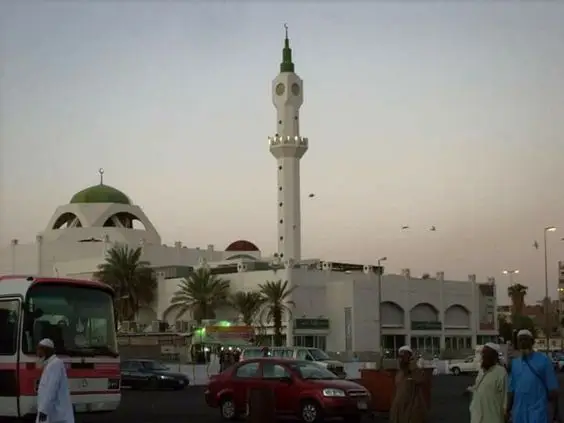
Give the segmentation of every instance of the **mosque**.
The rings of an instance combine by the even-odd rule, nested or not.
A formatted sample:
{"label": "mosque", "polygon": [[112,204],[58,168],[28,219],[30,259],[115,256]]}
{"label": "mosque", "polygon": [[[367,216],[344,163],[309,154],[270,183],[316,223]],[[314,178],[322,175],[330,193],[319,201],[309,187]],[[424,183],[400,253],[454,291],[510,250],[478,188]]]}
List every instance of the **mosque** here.
{"label": "mosque", "polygon": [[[151,264],[158,277],[157,301],[151,306],[140,311],[136,324],[154,326],[164,319],[177,328],[190,320],[190,316],[171,316],[167,312],[171,298],[180,283],[195,267],[206,266],[230,281],[233,290],[252,290],[265,281],[276,280],[288,281],[295,289],[292,295],[293,311],[284,324],[287,345],[310,346],[344,354],[380,352],[382,348],[393,350],[407,343],[415,349],[435,353],[445,349],[472,350],[475,346],[497,338],[497,315],[495,281],[492,277],[480,284],[473,274],[464,281],[447,280],[443,272],[416,278],[405,268],[400,275],[384,274],[385,256],[373,263],[341,263],[301,258],[300,161],[308,150],[309,140],[300,134],[300,108],[304,100],[303,82],[295,71],[289,39],[286,33],[279,73],[272,82],[272,99],[277,112],[275,133],[268,140],[269,149],[276,162],[277,218],[277,254],[265,258],[256,245],[246,240],[236,240],[221,250],[210,244],[204,248],[190,248],[177,241],[172,245],[164,245],[155,227],[140,206],[134,204],[126,194],[104,183],[102,169],[99,184],[75,193],[68,204],[58,207],[42,232],[38,234],[34,243],[25,243],[15,240],[0,250],[0,274],[39,274],[50,276],[90,278],[104,260],[107,251],[117,243],[143,248],[143,259]],[[218,320],[237,319],[232,309],[218,310]]]}

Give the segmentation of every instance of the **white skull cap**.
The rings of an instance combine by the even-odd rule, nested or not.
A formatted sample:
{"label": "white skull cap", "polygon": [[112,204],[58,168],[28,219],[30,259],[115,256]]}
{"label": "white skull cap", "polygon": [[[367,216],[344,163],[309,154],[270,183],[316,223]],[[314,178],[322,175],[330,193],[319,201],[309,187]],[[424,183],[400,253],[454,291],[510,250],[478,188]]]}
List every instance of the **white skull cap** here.
{"label": "white skull cap", "polygon": [[532,338],[533,336],[533,335],[530,331],[526,329],[521,329],[517,334],[517,336],[527,336]]}
{"label": "white skull cap", "polygon": [[410,346],[406,345],[400,347],[398,351],[400,353],[404,352],[408,352],[412,354],[413,352]]}
{"label": "white skull cap", "polygon": [[54,344],[52,340],[47,338],[43,338],[38,344],[38,345],[46,348],[55,349]]}
{"label": "white skull cap", "polygon": [[499,345],[491,342],[488,342],[483,346],[489,348],[499,353],[501,350]]}

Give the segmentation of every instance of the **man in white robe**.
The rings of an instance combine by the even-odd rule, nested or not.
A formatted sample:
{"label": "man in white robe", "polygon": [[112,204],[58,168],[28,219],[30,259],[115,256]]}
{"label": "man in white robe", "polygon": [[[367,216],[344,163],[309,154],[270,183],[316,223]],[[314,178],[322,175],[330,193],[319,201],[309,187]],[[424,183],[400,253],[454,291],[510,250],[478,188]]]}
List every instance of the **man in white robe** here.
{"label": "man in white robe", "polygon": [[37,356],[43,363],[43,368],[38,388],[37,399],[37,422],[44,423],[74,423],[74,414],[67,375],[64,363],[54,354],[55,350],[53,341],[49,339],[42,339],[37,346]]}

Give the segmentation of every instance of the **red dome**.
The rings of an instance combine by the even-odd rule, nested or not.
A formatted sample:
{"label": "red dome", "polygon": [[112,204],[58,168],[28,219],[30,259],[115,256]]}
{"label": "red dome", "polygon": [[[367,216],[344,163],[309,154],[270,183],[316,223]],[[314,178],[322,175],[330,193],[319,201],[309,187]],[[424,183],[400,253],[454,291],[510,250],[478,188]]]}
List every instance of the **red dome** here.
{"label": "red dome", "polygon": [[226,249],[225,251],[231,251],[231,252],[235,251],[239,252],[256,251],[260,251],[258,247],[254,244],[253,243],[246,240],[237,240],[229,245]]}

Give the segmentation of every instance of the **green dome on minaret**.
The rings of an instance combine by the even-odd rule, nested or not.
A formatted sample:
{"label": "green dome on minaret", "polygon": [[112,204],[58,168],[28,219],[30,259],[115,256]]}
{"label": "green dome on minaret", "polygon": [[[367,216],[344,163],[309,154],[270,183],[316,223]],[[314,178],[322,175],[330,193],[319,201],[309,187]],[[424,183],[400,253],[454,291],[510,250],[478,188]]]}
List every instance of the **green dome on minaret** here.
{"label": "green dome on minaret", "polygon": [[100,184],[89,187],[80,191],[73,196],[70,201],[71,204],[98,203],[107,203],[131,205],[131,202],[128,196],[119,190],[103,183],[103,169],[100,169]]}
{"label": "green dome on minaret", "polygon": [[288,36],[288,27],[285,23],[284,27],[285,29],[285,36],[283,52],[283,59],[280,65],[280,72],[285,73],[294,72],[295,67],[292,61],[292,51],[290,47],[290,44]]}

